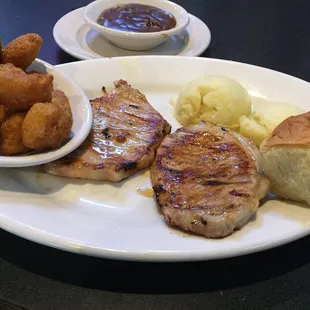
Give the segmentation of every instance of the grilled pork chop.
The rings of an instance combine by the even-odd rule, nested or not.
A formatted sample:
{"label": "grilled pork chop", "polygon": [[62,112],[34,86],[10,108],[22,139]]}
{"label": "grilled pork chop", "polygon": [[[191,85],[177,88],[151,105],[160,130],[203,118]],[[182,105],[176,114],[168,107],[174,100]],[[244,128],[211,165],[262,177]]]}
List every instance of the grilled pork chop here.
{"label": "grilled pork chop", "polygon": [[170,133],[171,127],[167,122],[148,102],[145,96],[137,90],[128,85],[126,81],[121,80],[114,82],[115,88],[112,92],[91,101],[93,113],[93,127],[88,137],[80,147],[65,157],[51,163],[45,164],[45,171],[51,174],[65,177],[98,180],[106,180],[116,182],[120,181],[132,175],[142,169],[150,166],[154,159],[156,150],[165,135]]}
{"label": "grilled pork chop", "polygon": [[269,192],[269,181],[259,174],[256,161],[258,151],[252,142],[234,132],[227,129],[207,124],[185,128],[181,128],[163,139],[151,168],[151,179],[156,198],[168,224],[196,234],[211,238],[218,238],[227,236],[237,229],[241,228],[255,213],[259,205],[259,201]]}

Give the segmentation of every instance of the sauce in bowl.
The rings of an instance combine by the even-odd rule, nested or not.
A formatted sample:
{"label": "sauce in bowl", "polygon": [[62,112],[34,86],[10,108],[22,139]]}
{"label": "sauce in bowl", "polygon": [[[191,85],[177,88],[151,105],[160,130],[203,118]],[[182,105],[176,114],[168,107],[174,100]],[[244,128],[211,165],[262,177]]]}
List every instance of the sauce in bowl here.
{"label": "sauce in bowl", "polygon": [[164,10],[160,8],[148,5],[132,3],[120,5],[109,8],[103,11],[100,15],[97,21],[99,24],[105,27],[116,30],[130,32],[138,32],[142,33],[153,32],[158,32],[171,29],[176,26],[176,21],[175,17],[171,13]]}

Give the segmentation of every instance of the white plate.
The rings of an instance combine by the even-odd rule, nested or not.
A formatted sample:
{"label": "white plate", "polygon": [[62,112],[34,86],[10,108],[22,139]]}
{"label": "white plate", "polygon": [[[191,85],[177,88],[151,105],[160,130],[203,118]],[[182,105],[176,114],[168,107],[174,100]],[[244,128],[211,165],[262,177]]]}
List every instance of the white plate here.
{"label": "white plate", "polygon": [[[149,178],[148,170],[118,184],[103,182],[91,182],[54,177],[43,173],[33,168],[24,169],[1,169],[0,174],[0,226],[16,234],[40,243],[74,252],[103,257],[147,261],[182,261],[215,259],[241,255],[271,248],[292,241],[308,234],[310,230],[310,209],[297,204],[273,200],[266,201],[259,209],[256,216],[243,228],[225,239],[213,240],[188,235],[169,228],[165,223],[152,198],[143,197],[137,193],[136,188],[144,184]],[[126,80],[146,95],[150,102],[171,124],[174,131],[179,125],[171,114],[169,99],[177,95],[181,86],[199,75],[206,74],[220,74],[236,79],[246,87],[251,94],[277,101],[284,101],[295,104],[307,110],[309,109],[310,84],[296,78],[273,71],[249,65],[227,61],[192,57],[146,56],[92,60],[62,65],[57,67],[83,86],[90,98],[101,95],[101,86],[111,87],[113,81],[121,78]]]}
{"label": "white plate", "polygon": [[73,81],[63,73],[44,61],[37,59],[33,63],[28,69],[29,71],[34,70],[43,73],[48,73],[54,76],[54,80],[53,81],[54,89],[58,89],[63,91],[69,99],[73,117],[73,123],[70,135],[70,140],[61,147],[57,149],[35,154],[29,154],[10,156],[0,156],[0,167],[26,167],[38,165],[55,160],[68,154],[78,147],[86,138],[92,126],[92,110],[88,99],[84,91]]}
{"label": "white plate", "polygon": [[146,51],[131,51],[119,48],[106,41],[99,33],[92,29],[84,20],[83,13],[84,7],[83,7],[70,12],[62,17],[55,25],[53,31],[53,35],[56,42],[65,52],[79,59],[96,59],[98,58],[141,55],[168,55],[191,56],[199,56],[206,50],[210,43],[211,39],[211,34],[209,29],[206,24],[196,17],[190,14],[190,25],[178,35],[172,37],[164,43],[156,48]]}

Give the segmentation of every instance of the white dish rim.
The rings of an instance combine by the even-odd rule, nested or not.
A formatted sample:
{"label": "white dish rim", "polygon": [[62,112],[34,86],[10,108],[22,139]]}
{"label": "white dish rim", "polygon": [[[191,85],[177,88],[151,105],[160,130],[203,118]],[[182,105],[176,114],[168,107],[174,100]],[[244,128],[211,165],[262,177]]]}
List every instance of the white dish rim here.
{"label": "white dish rim", "polygon": [[[208,257],[201,251],[188,252],[172,251],[159,251],[155,253],[153,251],[147,252],[130,252],[96,247],[85,244],[81,244],[77,242],[31,228],[6,218],[0,217],[0,227],[23,238],[51,247],[79,254],[88,255],[98,257],[118,260],[158,262],[174,262],[197,261],[201,261],[227,258],[246,255],[266,250],[286,244],[306,236],[310,233],[310,227],[289,237],[287,237],[254,247],[244,248],[238,251],[215,253],[208,253]],[[248,66],[281,74],[297,80],[308,85],[309,83],[297,77],[271,69],[246,63],[221,59],[206,59],[203,61],[208,61],[224,63],[230,63],[244,66]],[[149,58],[174,58],[177,56],[153,56],[138,56],[116,57],[116,58],[99,60],[97,59],[89,60],[86,62],[101,61],[115,61],[117,57],[121,59]],[[69,66],[73,64],[80,63],[80,60],[72,63],[58,65],[57,67]],[[193,60],[196,57],[185,57]],[[178,57],[183,59],[183,56]]]}

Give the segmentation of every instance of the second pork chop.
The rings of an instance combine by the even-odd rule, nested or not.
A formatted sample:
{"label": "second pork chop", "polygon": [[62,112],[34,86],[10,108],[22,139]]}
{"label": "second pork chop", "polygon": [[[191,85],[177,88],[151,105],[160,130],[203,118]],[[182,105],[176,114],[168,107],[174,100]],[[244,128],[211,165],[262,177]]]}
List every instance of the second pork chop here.
{"label": "second pork chop", "polygon": [[233,132],[226,129],[208,124],[203,124],[187,128],[180,128],[175,132],[165,137],[157,151],[156,157],[151,167],[151,180],[157,201],[168,223],[183,230],[207,237],[215,238],[224,237],[230,234],[236,229],[241,228],[255,213],[259,205],[259,201],[269,192],[269,181],[259,174],[256,163],[257,155],[257,150],[252,142]]}
{"label": "second pork chop", "polygon": [[88,137],[80,147],[65,157],[50,163],[44,165],[45,171],[51,174],[65,177],[98,180],[106,180],[115,182],[120,181],[132,175],[142,169],[150,166],[154,159],[156,150],[165,135],[170,133],[171,127],[167,122],[148,102],[145,96],[137,90],[128,85],[126,81],[120,80],[115,82],[115,89],[110,93],[91,101],[93,112],[93,124],[92,129]]}

